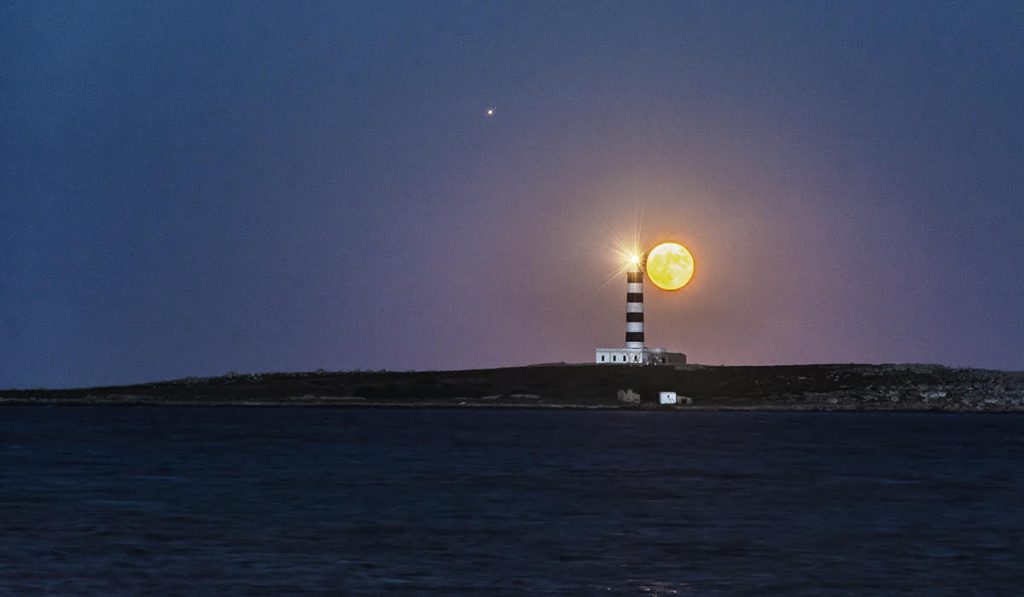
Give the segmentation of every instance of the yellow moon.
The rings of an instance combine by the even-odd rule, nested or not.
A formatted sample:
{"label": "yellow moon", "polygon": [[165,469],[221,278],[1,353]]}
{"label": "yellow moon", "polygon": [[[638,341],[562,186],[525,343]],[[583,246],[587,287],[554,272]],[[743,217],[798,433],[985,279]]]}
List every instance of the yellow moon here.
{"label": "yellow moon", "polygon": [[658,245],[649,252],[646,259],[646,273],[653,284],[663,290],[677,290],[688,284],[694,274],[694,258],[688,249],[680,244],[672,242],[666,242]]}

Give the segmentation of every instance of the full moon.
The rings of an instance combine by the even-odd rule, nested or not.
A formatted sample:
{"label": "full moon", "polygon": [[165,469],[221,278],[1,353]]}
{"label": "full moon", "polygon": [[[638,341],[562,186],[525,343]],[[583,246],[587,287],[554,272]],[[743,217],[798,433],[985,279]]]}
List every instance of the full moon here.
{"label": "full moon", "polygon": [[677,290],[685,286],[692,278],[694,271],[694,258],[688,249],[680,244],[672,242],[666,242],[656,246],[648,253],[646,261],[646,271],[649,278],[654,285],[663,290]]}

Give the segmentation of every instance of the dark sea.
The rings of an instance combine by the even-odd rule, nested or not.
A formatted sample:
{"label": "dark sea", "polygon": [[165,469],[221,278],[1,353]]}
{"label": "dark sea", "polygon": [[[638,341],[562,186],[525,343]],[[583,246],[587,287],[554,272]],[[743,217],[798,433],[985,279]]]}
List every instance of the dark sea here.
{"label": "dark sea", "polygon": [[0,407],[0,594],[130,595],[263,594],[593,594],[711,595],[1024,594],[1024,416],[1001,415],[438,410],[357,410],[257,408]]}

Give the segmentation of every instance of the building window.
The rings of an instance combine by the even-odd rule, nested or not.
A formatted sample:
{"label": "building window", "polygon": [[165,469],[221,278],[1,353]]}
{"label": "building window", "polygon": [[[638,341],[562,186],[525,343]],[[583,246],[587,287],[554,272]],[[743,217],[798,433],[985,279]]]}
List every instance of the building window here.
{"label": "building window", "polygon": [[613,361],[616,361],[616,355],[613,355]]}
{"label": "building window", "polygon": [[605,360],[605,355],[601,355],[601,359],[600,357],[601,362],[604,362]]}

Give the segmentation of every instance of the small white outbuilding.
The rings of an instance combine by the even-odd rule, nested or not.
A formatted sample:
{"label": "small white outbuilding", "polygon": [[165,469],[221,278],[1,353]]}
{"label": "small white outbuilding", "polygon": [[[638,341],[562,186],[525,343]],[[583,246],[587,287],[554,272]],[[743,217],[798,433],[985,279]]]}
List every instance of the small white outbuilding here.
{"label": "small white outbuilding", "polygon": [[676,392],[670,391],[660,391],[659,394],[659,400],[660,404],[665,405],[672,405],[677,404],[677,396]]}

